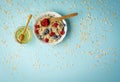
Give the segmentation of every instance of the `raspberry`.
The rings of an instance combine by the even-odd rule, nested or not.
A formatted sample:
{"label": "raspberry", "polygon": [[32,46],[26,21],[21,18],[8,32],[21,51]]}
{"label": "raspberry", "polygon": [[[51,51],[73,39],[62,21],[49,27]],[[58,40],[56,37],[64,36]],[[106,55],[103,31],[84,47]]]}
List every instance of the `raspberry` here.
{"label": "raspberry", "polygon": [[54,23],[53,26],[56,27],[58,26],[58,23]]}
{"label": "raspberry", "polygon": [[66,34],[65,33],[63,29],[60,33],[62,35]]}
{"label": "raspberry", "polygon": [[45,38],[45,42],[48,43],[49,41],[49,39],[47,38]]}
{"label": "raspberry", "polygon": [[39,30],[35,30],[35,33],[38,34],[39,34]]}
{"label": "raspberry", "polygon": [[46,18],[41,21],[41,25],[46,27],[47,26],[50,24],[49,19]]}
{"label": "raspberry", "polygon": [[39,25],[35,24],[37,25],[34,25],[35,29],[39,28]]}
{"label": "raspberry", "polygon": [[55,34],[56,33],[52,32],[51,31],[50,36],[54,36]]}

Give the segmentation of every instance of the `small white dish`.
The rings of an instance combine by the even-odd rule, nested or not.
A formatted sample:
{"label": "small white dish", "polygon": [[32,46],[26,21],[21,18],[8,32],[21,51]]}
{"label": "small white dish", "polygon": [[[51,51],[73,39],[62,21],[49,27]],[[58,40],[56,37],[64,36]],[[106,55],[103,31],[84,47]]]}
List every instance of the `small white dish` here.
{"label": "small white dish", "polygon": [[[62,42],[66,35],[67,31],[67,24],[65,20],[62,20],[65,25],[64,30],[65,34],[61,36],[61,37],[58,41],[50,43],[47,43],[39,39],[36,34],[34,30],[36,29],[34,27],[33,32],[36,38],[37,39],[41,42],[45,44],[51,45],[55,45],[61,42]],[[35,21],[34,25],[36,25],[38,21],[42,18],[47,15],[54,15],[54,17],[61,17],[61,15],[55,12],[46,12],[42,14],[38,17],[37,18]]]}

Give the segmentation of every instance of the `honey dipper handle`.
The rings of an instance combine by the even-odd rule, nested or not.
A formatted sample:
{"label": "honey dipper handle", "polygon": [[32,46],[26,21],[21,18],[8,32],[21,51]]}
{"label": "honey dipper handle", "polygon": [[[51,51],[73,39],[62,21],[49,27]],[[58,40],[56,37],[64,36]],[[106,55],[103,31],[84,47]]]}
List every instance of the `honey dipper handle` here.
{"label": "honey dipper handle", "polygon": [[69,14],[61,17],[52,18],[49,20],[53,22],[54,21],[59,21],[65,19],[70,18],[74,16],[77,16],[79,14],[77,13],[71,13],[73,14]]}
{"label": "honey dipper handle", "polygon": [[32,14],[30,14],[27,21],[26,25],[23,31],[23,35],[24,34],[27,28],[31,18],[32,18]]}

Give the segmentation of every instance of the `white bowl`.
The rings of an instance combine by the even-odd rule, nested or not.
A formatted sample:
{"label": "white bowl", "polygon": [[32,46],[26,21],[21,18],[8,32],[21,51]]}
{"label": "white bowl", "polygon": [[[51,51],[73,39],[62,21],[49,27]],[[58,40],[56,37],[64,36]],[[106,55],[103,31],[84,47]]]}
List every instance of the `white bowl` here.
{"label": "white bowl", "polygon": [[[62,20],[65,25],[64,29],[65,33],[66,34],[62,35],[60,39],[56,42],[51,43],[47,43],[39,39],[35,33],[35,30],[34,32],[35,28],[34,28],[33,32],[36,38],[37,39],[41,42],[45,44],[54,45],[55,45],[61,42],[61,40],[62,42],[65,37],[67,32],[67,25],[65,20]],[[61,17],[61,15],[55,12],[46,12],[42,14],[38,17],[37,18],[35,21],[34,25],[36,25],[36,24],[40,19],[41,18],[44,16],[49,14],[50,15],[55,15],[55,17]]]}

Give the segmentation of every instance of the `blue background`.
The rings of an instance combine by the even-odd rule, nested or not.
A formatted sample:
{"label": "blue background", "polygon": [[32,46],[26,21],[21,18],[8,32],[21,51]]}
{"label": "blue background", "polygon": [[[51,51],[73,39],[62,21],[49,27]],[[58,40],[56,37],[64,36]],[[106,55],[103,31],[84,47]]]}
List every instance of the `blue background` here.
{"label": "blue background", "polygon": [[[120,0],[1,0],[0,3],[0,82],[120,82]],[[55,46],[44,45],[37,40],[33,35],[31,40],[29,43],[22,45],[16,42],[15,39],[14,34],[18,26],[22,26],[26,24],[27,16],[32,13],[33,17],[30,22],[29,27],[33,30],[34,21],[40,14],[49,11],[54,11],[64,15],[75,12],[77,12],[80,14],[78,16],[66,20],[68,26],[68,30],[67,35],[63,41],[59,44]]]}

